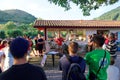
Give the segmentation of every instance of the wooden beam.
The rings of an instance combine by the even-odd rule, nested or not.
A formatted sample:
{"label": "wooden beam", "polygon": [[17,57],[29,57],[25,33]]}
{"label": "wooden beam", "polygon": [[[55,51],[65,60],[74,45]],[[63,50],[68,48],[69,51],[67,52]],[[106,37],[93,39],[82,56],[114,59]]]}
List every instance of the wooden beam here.
{"label": "wooden beam", "polygon": [[47,40],[47,30],[48,29],[44,28],[45,40]]}

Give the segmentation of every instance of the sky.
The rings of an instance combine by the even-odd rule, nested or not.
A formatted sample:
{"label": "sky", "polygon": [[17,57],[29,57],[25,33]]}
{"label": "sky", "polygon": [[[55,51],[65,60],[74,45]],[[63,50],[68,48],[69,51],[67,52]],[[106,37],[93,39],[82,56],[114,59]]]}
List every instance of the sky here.
{"label": "sky", "polygon": [[65,11],[65,9],[56,5],[52,4],[49,3],[48,0],[0,0],[0,10],[16,9],[19,9],[27,12],[38,18],[41,18],[45,20],[92,20],[94,18],[98,17],[104,13],[113,9],[118,8],[116,7],[120,6],[120,0],[116,4],[107,6],[103,6],[96,10],[92,10],[91,13],[91,15],[89,16],[83,16],[82,13],[81,9],[79,9],[79,7],[74,4],[71,5],[72,9],[68,11]]}

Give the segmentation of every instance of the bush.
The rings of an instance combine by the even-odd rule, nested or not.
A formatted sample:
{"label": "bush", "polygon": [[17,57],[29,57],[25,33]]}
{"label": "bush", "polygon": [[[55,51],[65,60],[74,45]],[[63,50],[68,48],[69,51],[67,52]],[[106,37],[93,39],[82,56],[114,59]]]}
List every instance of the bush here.
{"label": "bush", "polygon": [[1,30],[0,33],[0,38],[4,39],[6,36],[5,31]]}
{"label": "bush", "polygon": [[13,31],[8,31],[7,33],[9,38],[10,37],[16,38],[18,36],[23,36],[23,34],[21,30],[11,30]]}

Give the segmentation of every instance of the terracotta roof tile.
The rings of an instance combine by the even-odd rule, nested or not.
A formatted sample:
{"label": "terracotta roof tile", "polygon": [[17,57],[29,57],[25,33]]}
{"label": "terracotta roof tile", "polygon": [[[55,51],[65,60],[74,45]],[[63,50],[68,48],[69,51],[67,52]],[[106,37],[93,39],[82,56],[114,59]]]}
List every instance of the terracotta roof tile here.
{"label": "terracotta roof tile", "polygon": [[37,28],[46,28],[44,27],[49,28],[120,28],[120,21],[109,21],[95,20],[36,20],[34,24],[34,27]]}

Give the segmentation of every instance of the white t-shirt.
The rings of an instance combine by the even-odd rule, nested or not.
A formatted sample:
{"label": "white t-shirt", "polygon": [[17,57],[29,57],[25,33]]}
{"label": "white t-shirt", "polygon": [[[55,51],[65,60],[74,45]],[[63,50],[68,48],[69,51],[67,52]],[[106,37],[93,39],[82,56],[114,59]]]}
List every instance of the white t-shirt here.
{"label": "white t-shirt", "polygon": [[106,44],[104,43],[102,47],[105,51],[106,48]]}
{"label": "white t-shirt", "polygon": [[119,74],[119,70],[116,66],[112,65],[110,65],[107,70],[107,78],[108,76],[107,80],[119,80],[120,75]]}
{"label": "white t-shirt", "polygon": [[3,66],[4,62],[3,57],[4,53],[3,50],[0,50],[0,69],[3,70]]}
{"label": "white t-shirt", "polygon": [[0,55],[1,57],[4,53],[1,49],[0,51]]}
{"label": "white t-shirt", "polygon": [[5,47],[7,48],[4,48],[5,59],[4,62],[3,71],[7,70],[9,68],[13,65],[13,57],[10,52],[9,49],[9,47]]}

